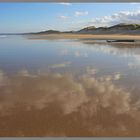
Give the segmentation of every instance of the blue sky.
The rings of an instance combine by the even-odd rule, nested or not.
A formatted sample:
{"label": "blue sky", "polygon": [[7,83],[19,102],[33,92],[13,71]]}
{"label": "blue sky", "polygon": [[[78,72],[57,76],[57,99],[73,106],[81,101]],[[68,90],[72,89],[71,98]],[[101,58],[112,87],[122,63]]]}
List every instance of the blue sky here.
{"label": "blue sky", "polygon": [[0,33],[12,33],[19,32],[17,33],[26,32],[33,32],[51,29],[59,30],[63,31],[64,30],[77,30],[83,27],[95,25],[96,27],[103,26],[109,26],[122,22],[131,22],[140,23],[140,8],[139,4],[133,3],[78,3],[44,3],[0,3]]}

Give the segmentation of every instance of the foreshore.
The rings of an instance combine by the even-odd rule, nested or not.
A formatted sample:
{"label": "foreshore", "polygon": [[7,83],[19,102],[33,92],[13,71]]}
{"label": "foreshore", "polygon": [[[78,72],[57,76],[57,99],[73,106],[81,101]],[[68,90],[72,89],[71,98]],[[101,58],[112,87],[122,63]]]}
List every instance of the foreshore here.
{"label": "foreshore", "polygon": [[106,34],[102,35],[88,34],[66,34],[62,33],[64,34],[41,34],[31,35],[33,34],[29,35],[29,37],[27,38],[32,39],[41,39],[45,40],[43,39],[47,40],[60,39],[85,39],[100,40],[131,40],[140,41],[140,35],[131,35],[115,34]]}

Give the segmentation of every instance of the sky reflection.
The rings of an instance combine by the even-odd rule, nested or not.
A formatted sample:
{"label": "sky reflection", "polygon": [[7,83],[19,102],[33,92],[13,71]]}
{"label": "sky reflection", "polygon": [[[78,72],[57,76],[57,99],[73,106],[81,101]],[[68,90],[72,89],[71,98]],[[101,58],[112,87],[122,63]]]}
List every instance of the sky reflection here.
{"label": "sky reflection", "polygon": [[133,48],[131,47],[116,46],[108,44],[102,44],[98,43],[94,44],[88,44],[79,40],[55,40],[51,41],[47,40],[27,40],[26,38],[10,36],[6,39],[1,39],[0,46],[0,136],[139,136],[140,132],[140,97],[139,93],[140,73],[140,58],[140,47]]}
{"label": "sky reflection", "polygon": [[[56,73],[36,74],[31,74],[27,71],[22,71],[11,77],[9,77],[1,71],[0,78],[1,82],[0,87],[0,97],[1,101],[0,108],[0,118],[1,122],[0,126],[1,130],[0,135],[11,136],[15,135],[16,136],[56,136],[54,135],[61,136],[61,135],[68,136],[99,136],[114,136],[116,135],[121,136],[140,135],[134,130],[140,128],[139,112],[140,114],[139,106],[140,100],[135,102],[131,102],[131,96],[133,95],[126,90],[122,88],[116,86],[111,82],[114,80],[119,80],[121,76],[115,75],[110,75],[110,79],[103,77],[96,78],[89,72],[80,77],[76,78],[72,75]],[[76,134],[76,130],[78,131]]]}

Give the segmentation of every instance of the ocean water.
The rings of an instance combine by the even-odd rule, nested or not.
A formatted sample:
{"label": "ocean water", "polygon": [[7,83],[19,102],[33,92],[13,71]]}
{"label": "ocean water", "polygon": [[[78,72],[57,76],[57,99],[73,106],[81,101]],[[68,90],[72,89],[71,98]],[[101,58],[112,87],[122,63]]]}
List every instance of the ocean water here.
{"label": "ocean water", "polygon": [[128,45],[122,44],[113,44],[99,41],[95,42],[91,42],[91,40],[70,40],[66,39],[56,40],[32,40],[25,36],[14,36],[10,36],[0,37],[0,136],[140,136],[140,56],[140,46],[133,44]]}

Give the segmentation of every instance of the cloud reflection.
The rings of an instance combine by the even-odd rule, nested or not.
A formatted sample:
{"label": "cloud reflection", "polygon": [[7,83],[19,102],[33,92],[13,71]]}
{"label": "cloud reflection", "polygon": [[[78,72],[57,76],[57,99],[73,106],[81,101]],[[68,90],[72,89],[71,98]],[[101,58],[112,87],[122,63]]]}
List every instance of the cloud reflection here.
{"label": "cloud reflection", "polygon": [[68,62],[61,63],[57,64],[50,65],[49,68],[55,69],[56,68],[63,68],[68,66],[72,63],[68,61]]}
{"label": "cloud reflection", "polygon": [[[87,73],[77,78],[73,75],[69,74],[49,73],[43,74],[32,74],[25,70],[17,73],[16,75],[8,77],[6,74],[1,71],[0,76],[0,121],[4,123],[0,124],[1,133],[0,134],[2,136],[69,136],[128,136],[139,135],[136,130],[136,129],[140,128],[139,109],[139,101],[133,102],[131,100],[131,94],[123,89],[115,86],[111,81],[120,79],[120,74],[118,73],[108,80],[104,77],[95,78],[94,76],[95,70],[93,69]],[[88,74],[92,71],[92,76]]]}

